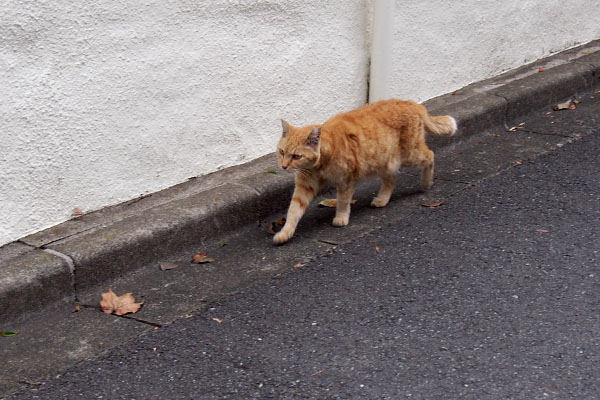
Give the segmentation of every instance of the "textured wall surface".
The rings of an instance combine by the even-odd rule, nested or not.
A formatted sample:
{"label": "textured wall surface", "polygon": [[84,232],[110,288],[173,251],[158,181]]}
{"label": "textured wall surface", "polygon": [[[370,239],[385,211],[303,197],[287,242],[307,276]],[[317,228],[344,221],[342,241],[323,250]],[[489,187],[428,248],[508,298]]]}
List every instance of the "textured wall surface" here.
{"label": "textured wall surface", "polygon": [[[0,245],[68,219],[75,207],[88,211],[125,201],[228,166],[239,164],[273,151],[280,132],[280,117],[296,124],[323,122],[329,115],[361,105],[366,101],[372,8],[371,1],[235,0],[225,2],[204,0],[75,2],[68,0],[6,0],[0,3],[0,122]],[[600,14],[593,0],[575,2],[518,0],[503,1],[396,0],[391,95],[421,101],[565,49],[600,37]]]}
{"label": "textured wall surface", "polygon": [[460,1],[444,0],[419,1],[415,0],[395,0],[395,20],[396,30],[393,47],[390,92],[391,96],[421,101],[443,94],[572,47],[600,38],[600,13],[597,2],[592,0],[573,1],[553,0],[506,0],[501,2],[493,1],[469,0]]}
{"label": "textured wall surface", "polygon": [[0,98],[0,245],[69,219],[75,206],[87,211],[115,204],[186,180],[272,152],[281,132],[280,117],[299,124],[320,122],[333,113],[363,104],[367,96],[368,38],[364,35],[368,18],[364,2],[287,0],[283,1],[140,1],[134,0],[86,2],[8,0],[0,3],[0,63],[1,67]]}

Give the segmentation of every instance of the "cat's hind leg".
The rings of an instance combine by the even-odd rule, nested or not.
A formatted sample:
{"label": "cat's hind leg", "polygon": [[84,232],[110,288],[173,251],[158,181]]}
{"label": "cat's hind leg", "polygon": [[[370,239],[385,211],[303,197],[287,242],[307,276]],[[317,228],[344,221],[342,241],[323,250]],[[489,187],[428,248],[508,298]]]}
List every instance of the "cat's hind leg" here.
{"label": "cat's hind leg", "polygon": [[336,215],[332,223],[335,226],[346,226],[349,222],[350,211],[351,207],[351,203],[354,192],[354,183],[349,183],[351,184],[338,185],[337,188]]}
{"label": "cat's hind leg", "polygon": [[420,167],[422,170],[420,183],[423,190],[427,190],[433,185],[434,175],[434,153],[433,153],[424,143],[416,149],[403,153],[403,159],[402,166],[407,167]]}
{"label": "cat's hind leg", "polygon": [[396,182],[396,170],[388,171],[380,176],[382,183],[378,194],[371,202],[371,206],[376,207],[383,207],[388,204],[394,189]]}
{"label": "cat's hind leg", "polygon": [[422,170],[421,175],[421,186],[423,190],[428,190],[433,185],[434,175],[434,152],[428,149],[424,149],[421,155],[422,160],[421,161]]}

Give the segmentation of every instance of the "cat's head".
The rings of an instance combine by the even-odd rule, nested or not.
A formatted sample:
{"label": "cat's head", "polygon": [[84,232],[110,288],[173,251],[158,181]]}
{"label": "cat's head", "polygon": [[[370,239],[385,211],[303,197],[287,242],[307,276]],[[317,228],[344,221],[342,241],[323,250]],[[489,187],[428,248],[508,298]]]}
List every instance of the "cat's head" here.
{"label": "cat's head", "polygon": [[296,169],[300,168],[307,169],[311,168],[319,161],[320,155],[320,144],[321,128],[318,126],[294,127],[282,119],[282,125],[283,131],[277,147],[277,154],[280,165],[285,169],[289,168]]}

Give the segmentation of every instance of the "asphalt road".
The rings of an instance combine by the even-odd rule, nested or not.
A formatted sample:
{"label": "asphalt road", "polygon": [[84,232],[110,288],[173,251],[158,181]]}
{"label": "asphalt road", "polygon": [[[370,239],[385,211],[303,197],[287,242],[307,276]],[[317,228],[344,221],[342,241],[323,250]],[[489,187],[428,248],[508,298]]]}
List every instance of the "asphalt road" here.
{"label": "asphalt road", "polygon": [[373,399],[600,399],[600,157],[600,128],[591,114],[600,115],[600,106],[575,125],[550,129],[575,129],[587,132],[582,138],[535,159],[521,163],[450,198],[440,207],[423,208],[400,223],[389,224],[289,273],[268,280],[229,297],[188,318],[181,319],[76,366],[55,379],[36,385],[10,399],[248,399],[256,398]]}

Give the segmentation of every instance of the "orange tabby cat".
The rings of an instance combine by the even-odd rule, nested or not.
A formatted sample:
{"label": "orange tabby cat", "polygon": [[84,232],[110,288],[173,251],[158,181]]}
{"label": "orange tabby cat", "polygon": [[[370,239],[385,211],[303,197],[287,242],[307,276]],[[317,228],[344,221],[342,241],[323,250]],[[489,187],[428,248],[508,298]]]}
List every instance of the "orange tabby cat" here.
{"label": "orange tabby cat", "polygon": [[355,183],[365,176],[380,176],[382,183],[378,194],[371,202],[371,206],[382,207],[388,204],[395,185],[397,171],[401,167],[422,167],[421,186],[425,189],[432,187],[434,172],[434,153],[426,146],[424,131],[439,135],[453,135],[457,129],[456,122],[451,116],[430,116],[425,107],[410,101],[386,100],[370,104],[346,113],[339,114],[326,121],[322,126],[316,125],[294,127],[282,120],[283,133],[276,150],[281,167],[296,169],[295,188],[284,227],[273,237],[276,244],[283,244],[292,237],[298,223],[309,204],[324,183],[333,183],[337,189],[336,215],[333,221],[333,226],[345,226],[349,223],[350,207]]}

